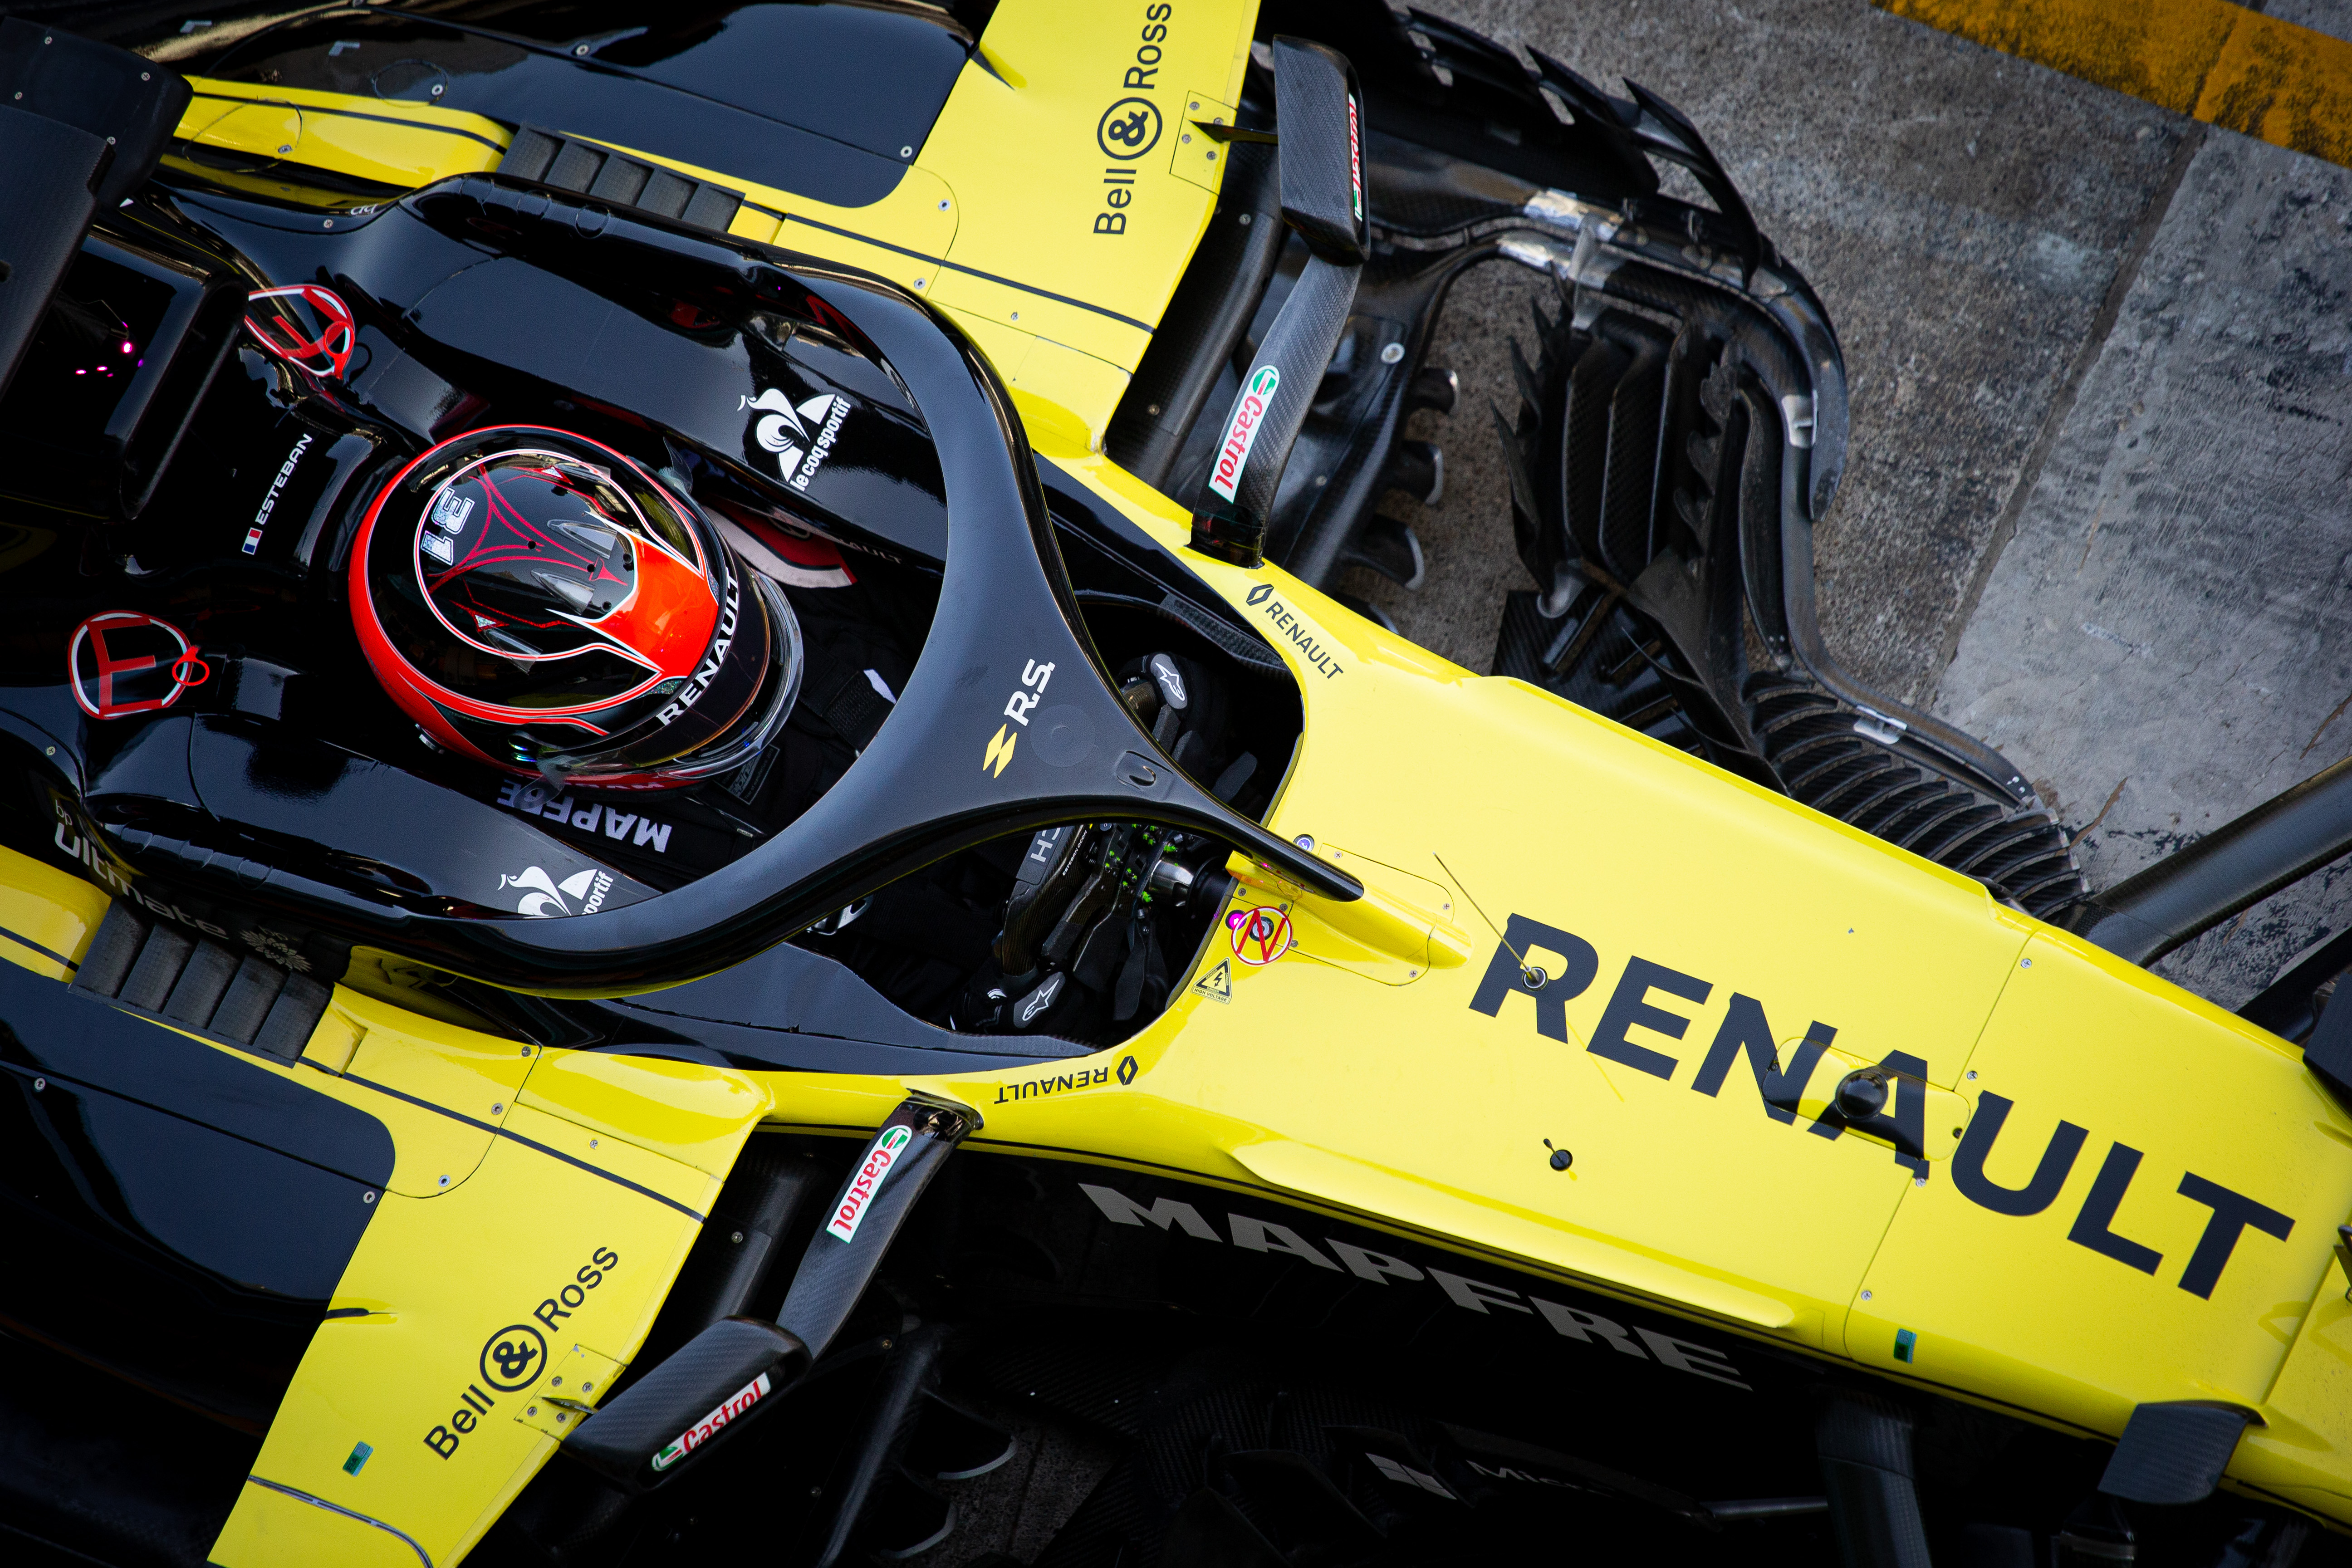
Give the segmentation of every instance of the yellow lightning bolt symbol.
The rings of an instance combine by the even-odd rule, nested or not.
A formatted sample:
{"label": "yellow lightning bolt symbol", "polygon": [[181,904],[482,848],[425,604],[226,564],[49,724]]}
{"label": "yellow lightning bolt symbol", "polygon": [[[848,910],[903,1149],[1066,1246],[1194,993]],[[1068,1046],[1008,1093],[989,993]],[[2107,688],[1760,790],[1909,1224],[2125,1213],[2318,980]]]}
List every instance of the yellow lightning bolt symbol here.
{"label": "yellow lightning bolt symbol", "polygon": [[982,764],[984,771],[992,770],[992,776],[1000,777],[1013,757],[1018,738],[1017,734],[1008,735],[1008,726],[1001,725],[987,747]]}

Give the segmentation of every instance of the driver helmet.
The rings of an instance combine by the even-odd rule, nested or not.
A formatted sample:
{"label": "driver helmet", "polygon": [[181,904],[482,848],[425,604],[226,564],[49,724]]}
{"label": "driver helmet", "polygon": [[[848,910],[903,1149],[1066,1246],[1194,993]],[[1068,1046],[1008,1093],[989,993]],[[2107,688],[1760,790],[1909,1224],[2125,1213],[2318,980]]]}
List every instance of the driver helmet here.
{"label": "driver helmet", "polygon": [[516,773],[596,788],[652,789],[681,786],[747,764],[777,735],[795,701],[803,668],[803,637],[790,607],[771,582],[746,568],[697,505],[617,451],[568,431],[520,426],[479,429],[437,444],[396,474],[369,505],[351,553],[351,607],[359,641],[372,669],[395,702],[441,748]]}

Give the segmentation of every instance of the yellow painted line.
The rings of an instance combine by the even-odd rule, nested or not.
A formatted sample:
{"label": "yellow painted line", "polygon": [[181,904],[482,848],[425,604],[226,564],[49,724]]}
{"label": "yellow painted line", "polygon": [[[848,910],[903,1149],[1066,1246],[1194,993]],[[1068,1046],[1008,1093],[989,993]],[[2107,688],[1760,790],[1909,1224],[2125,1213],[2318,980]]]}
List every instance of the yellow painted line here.
{"label": "yellow painted line", "polygon": [[2338,164],[2352,166],[2352,43],[2218,0],[1874,0],[1882,9],[2211,124]]}

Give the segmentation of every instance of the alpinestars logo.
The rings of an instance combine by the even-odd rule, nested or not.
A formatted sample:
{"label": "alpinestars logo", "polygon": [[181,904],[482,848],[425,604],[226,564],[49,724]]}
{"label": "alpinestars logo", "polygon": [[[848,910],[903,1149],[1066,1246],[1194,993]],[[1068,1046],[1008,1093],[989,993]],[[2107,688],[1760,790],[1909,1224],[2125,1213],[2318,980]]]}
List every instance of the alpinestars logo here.
{"label": "alpinestars logo", "polygon": [[1281,376],[1277,366],[1263,363],[1253,372],[1231,413],[1209,481],[1211,489],[1230,502],[1235,500],[1238,484],[1257,433],[1270,407]]}
{"label": "alpinestars logo", "polygon": [[521,896],[516,907],[519,913],[534,917],[557,917],[599,910],[614,885],[614,877],[592,868],[583,870],[558,884],[542,867],[533,865],[519,874],[501,874],[500,889],[521,889]]}
{"label": "alpinestars logo", "polygon": [[826,1233],[845,1243],[853,1241],[863,1216],[900,1153],[912,1140],[908,1127],[895,1125],[883,1128],[824,1227]]}
{"label": "alpinestars logo", "polygon": [[850,406],[846,395],[823,393],[794,406],[781,389],[770,388],[754,398],[741,397],[740,408],[764,410],[753,427],[753,437],[762,449],[777,455],[780,474],[793,488],[803,491],[832,452]]}

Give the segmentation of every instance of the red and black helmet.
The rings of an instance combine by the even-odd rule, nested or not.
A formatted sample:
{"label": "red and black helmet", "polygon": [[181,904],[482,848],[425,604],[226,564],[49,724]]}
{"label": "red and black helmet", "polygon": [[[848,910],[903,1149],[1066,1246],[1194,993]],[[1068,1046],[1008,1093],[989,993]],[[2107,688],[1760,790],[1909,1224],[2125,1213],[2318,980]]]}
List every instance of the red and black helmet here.
{"label": "red and black helmet", "polygon": [[801,633],[790,608],[772,583],[745,568],[700,510],[618,452],[579,436],[541,426],[480,429],[435,446],[396,475],[371,504],[352,551],[352,609],[361,647],[387,692],[438,744],[510,771],[612,789],[675,787],[743,766],[774,738],[793,707],[803,670]]}

